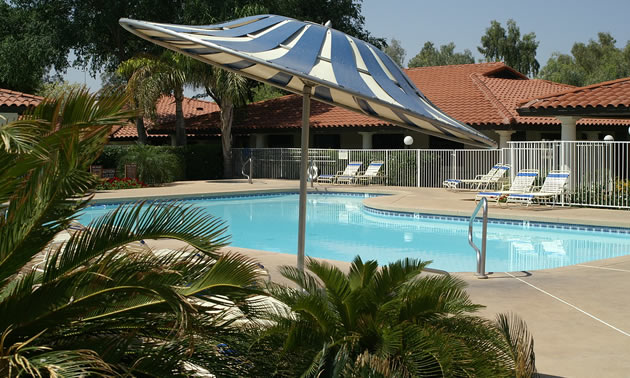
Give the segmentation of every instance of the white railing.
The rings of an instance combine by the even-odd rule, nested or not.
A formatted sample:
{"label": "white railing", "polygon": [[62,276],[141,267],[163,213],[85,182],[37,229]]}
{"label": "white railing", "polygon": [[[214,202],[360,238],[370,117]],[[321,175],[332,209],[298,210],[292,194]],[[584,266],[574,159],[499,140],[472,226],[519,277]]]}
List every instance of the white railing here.
{"label": "white railing", "polygon": [[[385,162],[381,172],[386,178],[386,184],[392,186],[421,187],[441,187],[444,180],[451,178],[463,178],[474,177],[480,172],[486,172],[498,161],[502,159],[502,150],[430,150],[426,149],[378,150],[350,149],[345,150],[327,149],[309,149],[309,157],[318,170],[319,174],[334,174],[339,171],[343,171],[350,161],[359,161],[363,163],[361,170],[365,170],[371,161],[380,160]],[[253,173],[255,178],[299,179],[300,149],[295,148],[281,149],[272,148],[270,149],[233,149],[233,163],[234,171],[238,171],[250,156],[254,158]]]}
{"label": "white railing", "polygon": [[[510,174],[512,178],[520,169],[539,169],[539,177],[537,185],[541,185],[548,172],[557,169],[567,169],[571,172],[566,194],[560,203],[564,204],[597,207],[630,208],[630,142],[601,142],[579,141],[573,142],[541,141],[537,142],[509,142],[509,148],[489,150],[483,149],[415,149],[390,150],[338,149],[309,149],[310,158],[320,174],[333,174],[344,169],[350,161],[360,161],[364,164],[360,170],[365,170],[371,161],[381,160],[385,163],[381,173],[386,177],[385,184],[392,186],[419,187],[441,187],[444,180],[451,179],[473,178],[478,175],[487,173],[495,163],[511,164]],[[253,157],[252,171],[254,178],[299,179],[300,148],[273,148],[269,149],[233,149],[233,171],[237,173],[248,158]]]}
{"label": "white railing", "polygon": [[510,142],[508,162],[513,165],[513,173],[525,168],[539,169],[541,182],[549,171],[555,169],[566,169],[570,171],[569,180],[567,186],[567,195],[563,198],[566,204],[596,207],[630,208],[630,142],[588,141],[563,142],[558,141],[540,142]]}

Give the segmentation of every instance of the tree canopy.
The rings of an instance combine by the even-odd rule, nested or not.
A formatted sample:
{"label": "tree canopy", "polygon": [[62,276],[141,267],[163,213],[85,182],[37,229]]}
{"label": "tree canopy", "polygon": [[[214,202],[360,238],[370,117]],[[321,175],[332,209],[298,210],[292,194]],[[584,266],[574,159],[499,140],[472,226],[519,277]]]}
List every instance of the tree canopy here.
{"label": "tree canopy", "polygon": [[409,67],[420,67],[444,65],[465,64],[475,63],[475,60],[471,51],[466,49],[462,52],[455,52],[455,44],[451,42],[436,49],[433,42],[426,42],[420,52],[409,61]]}
{"label": "tree canopy", "polygon": [[405,49],[401,45],[399,40],[392,38],[389,44],[384,48],[384,52],[395,62],[401,67],[404,67],[404,64],[406,53]]}
{"label": "tree canopy", "polygon": [[578,86],[582,86],[620,78],[630,76],[630,41],[627,42],[624,48],[616,48],[616,41],[610,33],[599,33],[596,41],[591,39],[587,44],[579,42],[575,43],[571,50],[571,54],[554,53],[540,72],[540,77],[547,80]]}
{"label": "tree canopy", "polygon": [[[168,23],[195,24],[209,24],[236,18],[241,14],[272,13],[320,23],[330,20],[336,29],[382,46],[384,41],[373,37],[364,27],[364,18],[361,14],[361,0],[314,0],[306,2],[295,0],[234,0],[230,1],[216,0],[113,0],[105,2],[96,0],[17,0],[0,4],[0,16],[3,22],[0,28],[0,85],[7,88],[33,92],[52,67],[62,72],[71,64],[89,68],[91,72],[112,72],[124,61],[142,53],[158,55],[163,48],[140,39],[119,26],[118,20],[124,17]],[[73,63],[68,60],[71,49],[77,58]],[[24,70],[25,65],[31,69]]]}
{"label": "tree canopy", "polygon": [[64,70],[68,65],[67,58],[69,47],[65,40],[65,36],[68,31],[67,24],[56,24],[53,19],[54,15],[58,10],[46,2],[39,2],[30,10],[17,8],[6,2],[0,2],[0,58],[0,87],[32,93],[40,86],[50,69]]}
{"label": "tree canopy", "polygon": [[514,20],[511,19],[507,21],[507,30],[496,20],[491,21],[491,26],[486,29],[486,33],[481,38],[481,46],[478,47],[478,51],[482,54],[487,61],[502,61],[509,66],[526,75],[535,75],[539,72],[540,65],[536,58],[536,51],[539,43],[536,39],[535,33],[531,32],[523,35],[521,39],[520,29]]}

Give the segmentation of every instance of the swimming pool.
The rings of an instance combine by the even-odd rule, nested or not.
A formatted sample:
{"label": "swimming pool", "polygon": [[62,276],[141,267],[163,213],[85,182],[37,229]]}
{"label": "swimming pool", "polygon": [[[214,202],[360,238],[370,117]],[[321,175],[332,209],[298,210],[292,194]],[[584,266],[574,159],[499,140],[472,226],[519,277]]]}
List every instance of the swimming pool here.
{"label": "swimming pool", "polygon": [[[404,213],[392,213],[363,207],[362,202],[368,195],[338,194],[308,194],[306,252],[309,256],[348,261],[358,254],[365,260],[376,259],[381,265],[407,256],[433,261],[432,267],[452,272],[476,270],[476,255],[468,243],[468,219]],[[492,220],[488,225],[486,271],[516,271],[552,268],[630,254],[630,230],[537,223],[522,221],[504,221]],[[201,198],[190,200],[211,214],[226,220],[232,237],[231,246],[295,254],[297,243],[298,196],[295,192],[252,196]],[[91,206],[78,220],[86,225],[90,220],[115,208],[117,204]],[[475,229],[475,241],[480,246],[481,227],[480,223]]]}

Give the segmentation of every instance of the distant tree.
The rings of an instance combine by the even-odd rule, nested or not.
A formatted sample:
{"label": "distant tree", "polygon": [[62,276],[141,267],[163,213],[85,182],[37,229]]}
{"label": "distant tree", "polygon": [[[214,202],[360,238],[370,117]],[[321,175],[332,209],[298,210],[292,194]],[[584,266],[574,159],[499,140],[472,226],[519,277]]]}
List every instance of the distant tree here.
{"label": "distant tree", "polygon": [[283,96],[290,93],[280,89],[264,83],[260,83],[259,85],[255,85],[251,90],[250,94],[250,98],[248,99],[248,103],[258,102]]}
{"label": "distant tree", "polygon": [[586,72],[576,64],[575,60],[571,55],[554,52],[549,59],[544,67],[540,70],[539,75],[540,78],[551,81],[561,83],[577,86],[581,86],[585,85],[586,79]]}
{"label": "distant tree", "polygon": [[44,83],[39,89],[36,94],[43,97],[52,98],[57,98],[62,97],[62,95],[74,92],[84,91],[86,89],[85,85],[78,83],[70,83],[66,81],[53,81],[55,82]]}
{"label": "distant tree", "polygon": [[405,49],[401,45],[399,40],[392,38],[389,44],[384,48],[384,52],[395,62],[401,67],[404,67],[404,64],[406,53]]}
{"label": "distant tree", "polygon": [[486,29],[486,33],[481,38],[481,45],[477,50],[483,55],[487,61],[502,61],[509,66],[527,75],[537,75],[540,66],[536,58],[536,52],[539,42],[536,41],[535,32],[525,34],[521,39],[520,30],[513,19],[507,20],[507,31],[503,28],[499,22],[495,20],[491,21],[491,26]]}
{"label": "distant tree", "polygon": [[471,51],[467,49],[462,52],[457,53],[454,51],[456,46],[453,42],[440,46],[439,50],[435,48],[434,44],[431,42],[426,42],[420,52],[410,60],[408,65],[410,68],[415,67],[421,67],[445,65],[464,64],[474,63],[475,61]]}
{"label": "distant tree", "polygon": [[582,86],[620,78],[630,76],[630,40],[623,49],[615,47],[616,41],[610,33],[598,33],[598,41],[590,40],[588,44],[580,43],[575,43],[571,50],[571,55],[558,53],[554,53],[540,72],[540,77],[547,80],[578,86]]}

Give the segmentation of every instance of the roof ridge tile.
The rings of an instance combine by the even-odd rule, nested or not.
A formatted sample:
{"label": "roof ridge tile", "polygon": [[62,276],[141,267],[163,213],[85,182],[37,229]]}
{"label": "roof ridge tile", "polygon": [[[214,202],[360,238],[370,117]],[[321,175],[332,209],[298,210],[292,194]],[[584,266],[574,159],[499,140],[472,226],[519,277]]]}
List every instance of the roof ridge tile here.
{"label": "roof ridge tile", "polygon": [[476,85],[483,94],[490,102],[493,106],[498,112],[502,118],[502,123],[508,125],[513,123],[517,120],[515,118],[511,113],[504,105],[494,94],[491,89],[487,87],[482,78],[484,76],[477,73],[473,73],[469,75],[471,79]]}

